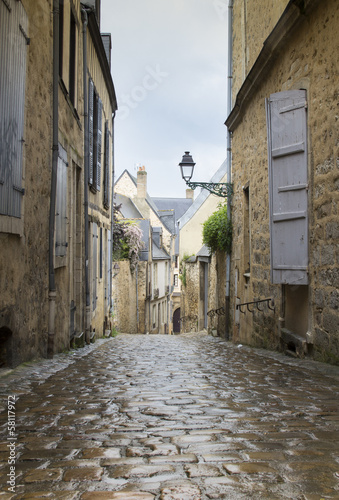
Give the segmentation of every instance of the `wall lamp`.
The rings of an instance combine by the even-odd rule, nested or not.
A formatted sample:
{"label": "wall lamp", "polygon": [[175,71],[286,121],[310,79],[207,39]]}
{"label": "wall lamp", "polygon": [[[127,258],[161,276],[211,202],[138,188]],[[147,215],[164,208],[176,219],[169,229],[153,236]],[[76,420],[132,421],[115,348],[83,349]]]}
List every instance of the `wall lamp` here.
{"label": "wall lamp", "polygon": [[226,198],[232,195],[233,191],[232,184],[228,183],[217,183],[195,182],[191,182],[191,177],[192,179],[195,163],[192,157],[188,151],[186,151],[182,158],[182,160],[179,164],[181,170],[181,174],[183,179],[190,188],[194,190],[197,186],[207,190],[212,193],[220,197]]}

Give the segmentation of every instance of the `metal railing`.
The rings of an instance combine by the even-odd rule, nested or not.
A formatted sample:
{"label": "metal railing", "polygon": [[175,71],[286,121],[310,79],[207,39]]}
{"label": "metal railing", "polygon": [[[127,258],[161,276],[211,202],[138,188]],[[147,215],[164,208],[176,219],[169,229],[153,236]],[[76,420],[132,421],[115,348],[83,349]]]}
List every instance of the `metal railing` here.
{"label": "metal railing", "polygon": [[[259,308],[259,304],[267,305],[268,309],[269,309],[275,312],[275,308],[274,301],[272,298],[265,298],[267,299],[263,299],[255,301],[248,302],[236,305],[236,309],[240,311],[241,313],[245,314],[247,310],[242,310],[242,307],[247,307],[248,312],[253,313],[255,309],[255,308],[260,312],[264,312],[264,309]],[[254,306],[251,310],[249,306]]]}

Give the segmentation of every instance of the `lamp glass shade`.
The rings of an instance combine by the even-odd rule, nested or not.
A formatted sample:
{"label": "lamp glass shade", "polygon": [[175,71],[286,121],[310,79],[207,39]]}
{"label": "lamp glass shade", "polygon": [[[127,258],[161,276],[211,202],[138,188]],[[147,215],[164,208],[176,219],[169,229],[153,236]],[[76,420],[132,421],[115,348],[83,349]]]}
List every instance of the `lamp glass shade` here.
{"label": "lamp glass shade", "polygon": [[192,178],[195,164],[192,157],[189,153],[190,152],[186,152],[183,156],[182,160],[179,164],[181,171],[182,178],[187,182],[188,181]]}

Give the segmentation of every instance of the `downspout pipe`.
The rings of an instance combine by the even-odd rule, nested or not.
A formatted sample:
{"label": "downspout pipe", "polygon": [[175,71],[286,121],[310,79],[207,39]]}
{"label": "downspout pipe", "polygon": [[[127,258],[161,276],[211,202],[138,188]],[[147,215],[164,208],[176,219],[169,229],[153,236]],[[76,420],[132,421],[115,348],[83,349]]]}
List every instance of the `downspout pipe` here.
{"label": "downspout pipe", "polygon": [[89,164],[89,135],[88,112],[88,98],[87,75],[87,36],[88,14],[86,9],[81,7],[83,27],[83,82],[84,104],[84,218],[85,258],[85,304],[86,308],[85,313],[85,337],[86,343],[90,343],[90,298],[89,275],[89,227],[88,204],[88,186]]}
{"label": "downspout pipe", "polygon": [[[227,81],[227,117],[231,113],[232,105],[232,49],[233,27],[233,0],[229,0],[228,9],[228,58]],[[230,337],[230,283],[231,261],[231,256],[228,252],[226,256],[226,286],[225,309],[225,337],[228,341]],[[231,146],[231,132],[227,126],[227,182],[231,184],[232,151]],[[231,198],[227,197],[227,215],[230,220],[231,218]]]}
{"label": "downspout pipe", "polygon": [[[111,204],[111,246],[109,250],[111,257],[110,261],[113,262],[113,242],[114,220],[114,193],[115,171],[115,158],[114,154],[115,134],[115,121],[116,111],[113,112],[112,119],[112,181]],[[113,307],[114,307],[113,302],[113,269],[111,269],[110,278],[110,310],[111,316],[114,312]]]}
{"label": "downspout pipe", "polygon": [[52,359],[54,354],[55,332],[56,291],[54,262],[55,254],[55,217],[56,201],[57,179],[57,170],[59,149],[58,146],[58,102],[59,80],[59,0],[53,0],[53,85],[52,126],[52,161],[51,184],[50,202],[49,225],[49,320],[47,346],[47,358]]}

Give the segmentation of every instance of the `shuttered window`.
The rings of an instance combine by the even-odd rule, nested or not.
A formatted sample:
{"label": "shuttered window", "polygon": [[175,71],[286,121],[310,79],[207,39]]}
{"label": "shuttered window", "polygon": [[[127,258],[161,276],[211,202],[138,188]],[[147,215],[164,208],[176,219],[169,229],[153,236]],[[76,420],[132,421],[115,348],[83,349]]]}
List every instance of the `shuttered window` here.
{"label": "shuttered window", "polygon": [[271,245],[271,278],[273,284],[308,284],[308,180],[307,157],[307,114],[306,91],[302,90],[292,90],[271,95],[266,102],[268,139],[269,175],[270,229]]}
{"label": "shuttered window", "polygon": [[96,188],[99,192],[101,188],[101,165],[102,159],[101,161],[102,155],[102,102],[100,98],[98,98],[98,103],[97,110],[98,114],[97,123],[97,146],[96,169]]}
{"label": "shuttered window", "polygon": [[89,183],[93,190],[101,191],[101,174],[102,152],[102,126],[103,106],[100,98],[95,91],[92,79],[90,77],[89,82],[89,95],[88,99],[89,103],[88,110],[89,118],[88,116],[89,124]]}
{"label": "shuttered window", "polygon": [[0,80],[0,201],[0,214],[21,218],[21,203],[24,192],[22,188],[22,165],[23,159],[24,125],[25,91],[27,45],[29,41],[27,37],[28,29],[27,15],[21,2],[14,0],[1,0],[0,5],[0,59],[1,63]]}
{"label": "shuttered window", "polygon": [[98,263],[98,228],[96,223],[93,223],[92,228],[92,260],[93,263],[92,268],[92,308],[93,312],[96,308],[97,302],[97,285]]}
{"label": "shuttered window", "polygon": [[104,148],[104,198],[103,200],[105,209],[108,209],[110,205],[110,187],[109,183],[110,175],[109,169],[110,165],[109,157],[110,159],[110,133],[108,125],[108,121],[106,121],[105,124]]}
{"label": "shuttered window", "polygon": [[106,253],[107,259],[107,265],[106,282],[105,286],[106,292],[106,296],[107,304],[108,308],[110,305],[111,289],[110,291],[111,281],[112,264],[111,245],[111,231],[107,229],[107,249]]}
{"label": "shuttered window", "polygon": [[66,255],[67,251],[67,178],[68,172],[67,154],[64,148],[59,143],[59,153],[57,171],[57,185],[56,202],[55,225],[55,255],[58,257],[62,257]]}
{"label": "shuttered window", "polygon": [[102,279],[103,275],[103,229],[101,226],[100,231],[100,251],[99,268],[99,278]]}
{"label": "shuttered window", "polygon": [[93,185],[93,156],[94,134],[94,85],[92,80],[90,77],[89,81],[89,85],[88,92],[89,92],[88,99],[88,120],[89,146],[88,144],[89,150],[89,177],[88,181],[90,185]]}

